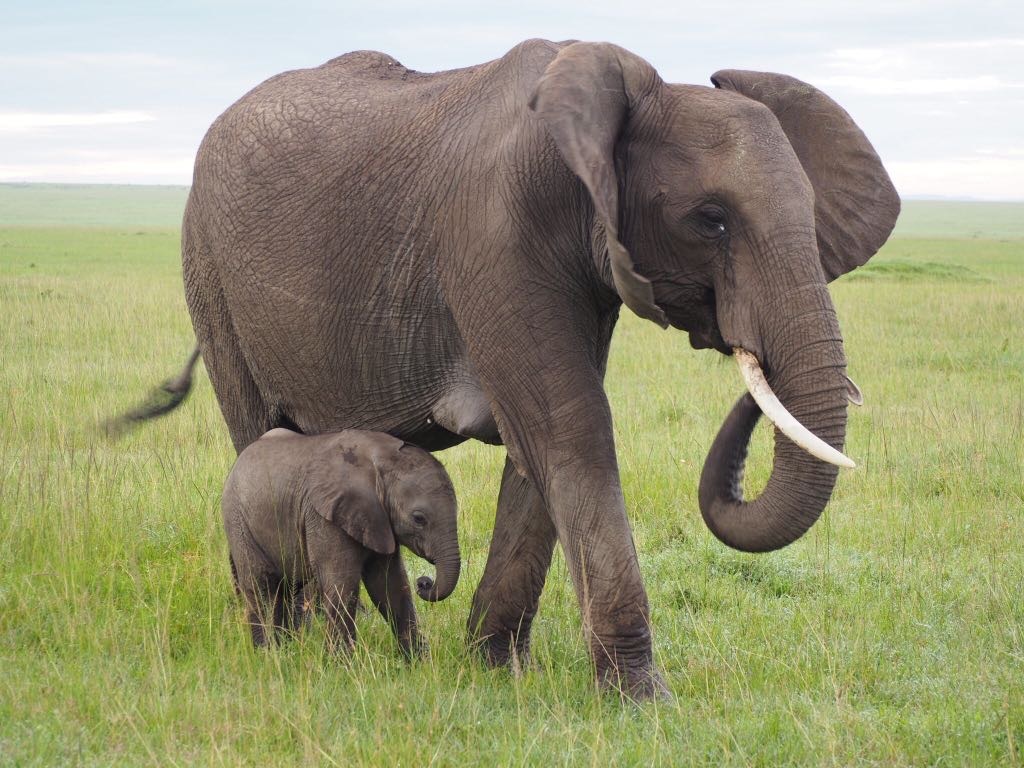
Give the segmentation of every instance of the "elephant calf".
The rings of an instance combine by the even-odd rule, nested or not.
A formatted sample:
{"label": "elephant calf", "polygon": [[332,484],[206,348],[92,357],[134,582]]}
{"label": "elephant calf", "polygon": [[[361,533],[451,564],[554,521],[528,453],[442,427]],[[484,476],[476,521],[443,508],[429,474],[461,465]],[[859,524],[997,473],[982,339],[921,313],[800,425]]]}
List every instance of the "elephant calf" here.
{"label": "elephant calf", "polygon": [[234,578],[247,606],[253,642],[257,647],[269,644],[268,624],[282,630],[286,617],[297,615],[293,603],[312,583],[318,587],[328,619],[328,641],[331,649],[352,647],[355,640],[354,618],[361,579],[374,605],[389,622],[406,657],[422,651],[409,585],[397,542],[436,565],[436,583],[424,575],[417,580],[417,593],[428,602],[446,598],[457,585],[460,569],[455,494],[445,468],[427,452],[383,433],[352,430],[310,437],[281,428],[271,430],[241,452],[225,484],[222,507]]}

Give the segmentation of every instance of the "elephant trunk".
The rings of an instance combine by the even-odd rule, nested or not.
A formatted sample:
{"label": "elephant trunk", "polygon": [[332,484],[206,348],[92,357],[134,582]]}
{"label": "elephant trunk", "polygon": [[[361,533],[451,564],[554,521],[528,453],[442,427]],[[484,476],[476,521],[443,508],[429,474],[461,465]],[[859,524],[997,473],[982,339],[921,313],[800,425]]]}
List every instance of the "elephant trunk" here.
{"label": "elephant trunk", "polygon": [[[759,552],[775,550],[796,541],[818,519],[830,497],[839,471],[836,465],[853,466],[840,452],[845,438],[847,388],[842,340],[826,286],[806,286],[813,295],[777,302],[776,306],[807,306],[807,299],[817,310],[766,321],[762,327],[778,329],[774,335],[764,338],[764,357],[773,364],[761,393],[756,384],[735,404],[716,437],[704,465],[699,490],[701,514],[711,531],[725,544],[742,551]],[[776,423],[774,460],[771,476],[761,496],[751,501],[743,501],[741,482],[750,437],[762,411],[756,396]],[[779,397],[780,407],[763,398],[764,390]],[[792,419],[778,418],[778,412]]]}
{"label": "elephant trunk", "polygon": [[461,558],[459,549],[457,544],[435,560],[436,580],[432,580],[427,577],[420,577],[417,581],[417,593],[423,599],[430,602],[434,602],[446,599],[452,592],[458,583],[461,566]]}

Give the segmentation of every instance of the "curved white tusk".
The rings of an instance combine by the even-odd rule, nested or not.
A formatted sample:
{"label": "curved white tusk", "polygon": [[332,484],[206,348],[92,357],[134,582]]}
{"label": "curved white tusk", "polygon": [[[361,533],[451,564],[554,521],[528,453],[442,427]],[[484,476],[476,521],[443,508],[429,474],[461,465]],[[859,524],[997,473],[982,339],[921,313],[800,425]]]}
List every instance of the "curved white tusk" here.
{"label": "curved white tusk", "polygon": [[854,462],[839,451],[830,446],[803,426],[783,405],[771,389],[755,356],[747,350],[737,347],[733,351],[742,376],[749,392],[765,416],[786,436],[813,456],[827,462],[841,467],[852,468],[856,466]]}
{"label": "curved white tusk", "polygon": [[860,389],[854,381],[849,376],[844,376],[847,392],[847,397],[850,403],[858,407],[863,406],[864,400]]}

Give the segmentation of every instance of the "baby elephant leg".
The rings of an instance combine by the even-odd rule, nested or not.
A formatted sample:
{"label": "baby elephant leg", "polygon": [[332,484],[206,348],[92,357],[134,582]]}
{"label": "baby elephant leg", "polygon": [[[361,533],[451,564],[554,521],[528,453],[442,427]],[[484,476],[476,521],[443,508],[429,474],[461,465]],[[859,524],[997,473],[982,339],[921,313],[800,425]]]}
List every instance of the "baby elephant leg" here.
{"label": "baby elephant leg", "polygon": [[426,643],[421,639],[418,631],[417,620],[407,576],[400,554],[397,550],[392,556],[374,556],[367,560],[363,570],[363,580],[370,599],[382,615],[390,624],[403,654],[407,659],[423,655],[428,649]]}
{"label": "baby elephant leg", "polygon": [[355,614],[358,601],[360,577],[365,556],[362,548],[340,529],[324,520],[318,531],[314,531],[307,527],[307,549],[310,565],[315,575],[327,622],[327,636],[329,649],[333,652],[350,650],[355,645]]}
{"label": "baby elephant leg", "polygon": [[237,589],[245,601],[252,640],[255,647],[267,647],[277,631],[283,629],[284,621],[284,601],[282,577],[249,556],[243,556],[238,563],[231,557],[231,566]]}
{"label": "baby elephant leg", "polygon": [[310,625],[317,608],[319,600],[319,589],[314,581],[310,580],[304,583],[294,592],[290,610],[290,621],[292,629],[297,632],[303,630]]}
{"label": "baby elephant leg", "polygon": [[330,579],[325,581],[322,591],[323,602],[327,623],[327,637],[329,649],[333,652],[345,652],[354,648],[356,636],[355,615],[358,598],[358,573],[354,579]]}

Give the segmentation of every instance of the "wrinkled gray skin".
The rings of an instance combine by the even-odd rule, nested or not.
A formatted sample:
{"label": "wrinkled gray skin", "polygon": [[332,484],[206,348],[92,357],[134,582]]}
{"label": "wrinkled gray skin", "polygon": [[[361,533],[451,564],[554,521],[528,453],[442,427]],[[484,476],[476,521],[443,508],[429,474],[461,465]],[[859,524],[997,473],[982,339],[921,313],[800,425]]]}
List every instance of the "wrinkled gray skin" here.
{"label": "wrinkled gray skin", "polygon": [[[598,679],[640,699],[664,690],[653,664],[648,604],[625,511],[603,378],[611,337],[622,302],[641,316],[688,332],[692,346],[727,353],[737,345],[755,354],[780,400],[805,426],[837,449],[844,443],[846,414],[844,345],[826,283],[868,260],[889,236],[900,202],[869,141],[840,107],[815,88],[783,75],[725,70],[713,76],[714,88],[665,83],[644,59],[610,44],[525,42],[494,62],[434,75],[412,72],[382,53],[353,52],[313,69],[284,73],[258,86],[217,119],[200,148],[183,228],[184,284],[198,342],[237,450],[274,425],[315,433],[352,427],[384,431],[434,451],[471,438],[505,445],[508,452],[489,557],[468,618],[469,634],[494,664],[524,653],[555,541],[561,542],[585,618],[584,624]],[[712,531],[730,546],[752,551],[775,549],[795,540],[817,519],[830,496],[838,470],[807,455],[777,432],[773,472],[764,494],[748,503],[738,487],[747,440],[760,412],[744,398],[737,404],[703,470],[699,505]]]}
{"label": "wrinkled gray skin", "polygon": [[327,614],[329,644],[334,648],[350,648],[355,642],[354,619],[361,579],[372,602],[390,624],[405,656],[422,651],[407,577],[397,543],[436,565],[436,584],[428,576],[417,579],[417,594],[429,601],[445,599],[457,585],[460,568],[455,495],[447,474],[439,462],[423,450],[382,433],[353,430],[308,437],[280,427],[268,432],[241,452],[224,486],[222,508],[234,577],[247,606],[254,645],[265,646],[272,637],[270,629],[295,624],[302,612],[296,601],[310,602],[315,584]]}

